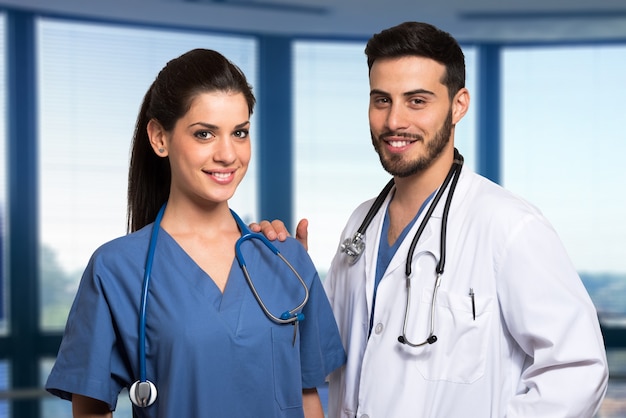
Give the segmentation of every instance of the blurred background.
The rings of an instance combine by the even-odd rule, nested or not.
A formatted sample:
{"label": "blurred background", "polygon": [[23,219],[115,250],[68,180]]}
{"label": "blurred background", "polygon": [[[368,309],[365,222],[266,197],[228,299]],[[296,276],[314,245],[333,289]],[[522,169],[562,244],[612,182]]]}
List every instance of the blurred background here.
{"label": "blurred background", "polygon": [[[125,233],[127,164],[134,123],[143,95],[160,69],[169,60],[195,47],[217,49],[242,68],[253,86],[258,102],[252,121],[253,163],[230,205],[247,221],[281,218],[293,229],[299,218],[309,218],[309,251],[323,279],[338,244],[341,230],[355,205],[376,195],[388,179],[371,145],[367,117],[369,91],[364,46],[370,35],[407,20],[427,21],[451,33],[463,45],[467,66],[467,84],[472,98],[470,111],[457,127],[456,143],[468,166],[539,206],[557,229],[596,305],[605,336],[611,376],[609,392],[598,417],[626,417],[626,177],[623,158],[626,153],[625,109],[626,81],[626,2],[619,0],[522,1],[482,0],[384,0],[0,0],[0,345],[0,418],[71,417],[71,403],[47,396],[42,388],[57,351],[69,308],[88,257],[102,243]],[[129,402],[124,397],[115,416],[130,417]]]}

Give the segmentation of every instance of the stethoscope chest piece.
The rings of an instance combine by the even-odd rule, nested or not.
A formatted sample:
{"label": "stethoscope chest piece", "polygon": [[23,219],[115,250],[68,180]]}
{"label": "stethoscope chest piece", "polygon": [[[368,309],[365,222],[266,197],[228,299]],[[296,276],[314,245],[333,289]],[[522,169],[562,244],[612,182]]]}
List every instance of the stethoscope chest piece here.
{"label": "stethoscope chest piece", "polygon": [[352,238],[348,238],[342,243],[341,248],[341,252],[345,253],[348,257],[349,263],[351,265],[355,264],[363,252],[365,247],[365,243],[363,234],[356,232]]}
{"label": "stethoscope chest piece", "polygon": [[149,380],[143,381],[139,380],[132,384],[129,390],[129,395],[131,402],[135,405],[139,407],[147,407],[153,404],[157,397],[157,390],[155,385]]}

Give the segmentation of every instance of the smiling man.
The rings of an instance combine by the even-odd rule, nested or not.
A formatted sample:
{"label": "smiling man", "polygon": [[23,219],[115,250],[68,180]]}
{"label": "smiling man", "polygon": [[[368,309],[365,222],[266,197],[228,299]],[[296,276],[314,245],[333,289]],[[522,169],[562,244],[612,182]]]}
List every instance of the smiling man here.
{"label": "smiling man", "polygon": [[[595,309],[553,228],[536,208],[461,165],[463,159],[454,146],[455,127],[467,112],[471,98],[465,86],[465,64],[461,48],[450,35],[428,24],[408,22],[373,35],[366,47],[370,84],[369,118],[372,142],[384,169],[392,175],[395,185],[383,200],[364,233],[365,248],[361,257],[351,257],[340,248],[333,261],[325,283],[348,355],[347,365],[330,376],[330,417],[592,417],[599,406],[607,385],[606,357]],[[340,238],[345,251],[373,203],[373,199],[357,207]]]}
{"label": "smiling man", "polygon": [[[342,233],[339,247],[324,283],[348,355],[347,364],[330,375],[329,418],[390,418],[593,417],[606,393],[608,375],[605,350],[595,309],[555,230],[537,208],[463,166],[463,158],[454,146],[455,128],[469,109],[470,95],[465,86],[465,63],[460,45],[447,33],[425,23],[408,22],[375,34],[366,45],[370,85],[369,117],[372,142],[384,169],[393,176],[393,186],[355,209]],[[283,225],[263,221],[260,226],[269,238],[285,235]],[[306,226],[300,223],[297,235],[306,246]]]}

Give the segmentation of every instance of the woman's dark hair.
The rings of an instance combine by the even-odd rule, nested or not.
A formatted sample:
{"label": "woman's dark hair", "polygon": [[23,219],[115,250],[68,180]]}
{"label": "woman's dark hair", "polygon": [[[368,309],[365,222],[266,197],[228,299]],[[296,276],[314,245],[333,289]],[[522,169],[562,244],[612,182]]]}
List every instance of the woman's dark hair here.
{"label": "woman's dark hair", "polygon": [[154,119],[167,131],[171,131],[178,120],[184,116],[190,108],[193,99],[200,93],[220,91],[242,93],[247,101],[250,116],[253,112],[255,98],[243,72],[235,65],[218,52],[205,49],[194,49],[172,60],[161,70],[144,97],[136,123],[133,139],[129,170],[127,204],[127,231],[132,232],[137,231],[154,220],[159,209],[167,200],[169,196],[171,177],[169,160],[156,155],[151,146],[147,132],[148,121]]}
{"label": "woman's dark hair", "polygon": [[407,56],[417,56],[432,59],[444,65],[446,69],[445,75],[441,81],[448,89],[449,96],[451,100],[457,92],[465,86],[465,64],[464,55],[461,48],[455,39],[449,34],[427,23],[415,22],[406,22],[394,27],[384,30],[370,38],[365,49],[369,71],[377,59],[390,58],[395,58]]}

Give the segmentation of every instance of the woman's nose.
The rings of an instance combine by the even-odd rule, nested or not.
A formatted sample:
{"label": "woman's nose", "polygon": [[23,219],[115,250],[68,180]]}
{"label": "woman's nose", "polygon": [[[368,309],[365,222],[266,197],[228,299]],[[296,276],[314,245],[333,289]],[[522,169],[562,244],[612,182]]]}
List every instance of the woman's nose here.
{"label": "woman's nose", "polygon": [[226,164],[232,163],[236,158],[236,154],[234,145],[232,142],[231,138],[219,138],[215,145],[215,152],[213,157],[215,161],[220,162]]}

